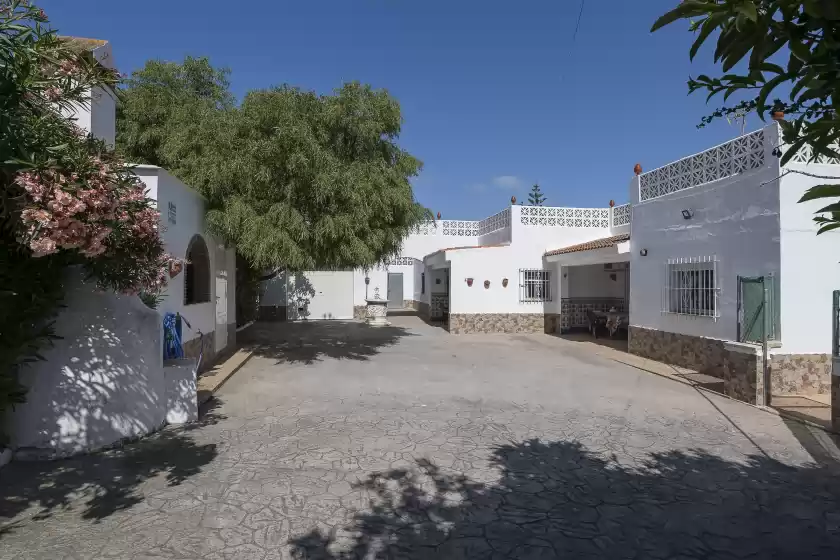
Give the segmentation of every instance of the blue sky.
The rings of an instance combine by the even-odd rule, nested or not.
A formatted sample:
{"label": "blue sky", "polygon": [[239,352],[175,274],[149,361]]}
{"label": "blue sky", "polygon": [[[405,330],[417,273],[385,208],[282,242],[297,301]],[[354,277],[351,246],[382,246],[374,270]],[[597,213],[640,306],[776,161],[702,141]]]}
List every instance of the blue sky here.
{"label": "blue sky", "polygon": [[[232,88],[239,97],[248,90],[286,83],[326,93],[346,81],[357,80],[388,89],[401,103],[405,121],[400,144],[424,162],[424,169],[414,186],[418,200],[448,219],[480,219],[501,210],[513,195],[523,202],[532,183],[539,182],[551,206],[605,206],[611,198],[623,204],[634,164],[640,161],[645,171],[734,137],[740,131],[724,122],[699,130],[694,127],[708,110],[704,95],[687,96],[687,76],[714,72],[709,49],[692,66],[687,56],[692,37],[682,22],[651,35],[648,30],[655,18],[677,4],[678,0],[586,0],[577,40],[571,43],[581,0],[460,0],[412,2],[405,0],[254,0],[238,3],[215,0],[124,1],[104,0],[40,0],[60,33],[111,40],[119,70],[129,73],[151,58],[181,60],[185,55],[208,56],[214,64],[232,69]],[[747,129],[757,128],[761,123],[753,116]]]}

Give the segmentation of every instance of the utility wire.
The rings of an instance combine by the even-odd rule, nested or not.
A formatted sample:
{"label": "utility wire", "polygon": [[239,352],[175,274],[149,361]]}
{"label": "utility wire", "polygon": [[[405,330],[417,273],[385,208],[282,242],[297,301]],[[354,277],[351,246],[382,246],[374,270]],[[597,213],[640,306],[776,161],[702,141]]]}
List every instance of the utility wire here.
{"label": "utility wire", "polygon": [[572,41],[572,49],[574,46],[575,42],[580,26],[585,4],[585,0],[581,0],[580,7],[575,29],[573,34]]}
{"label": "utility wire", "polygon": [[[570,64],[571,62],[573,53],[576,40],[580,27],[585,4],[586,0],[580,0],[580,7],[576,23],[568,53],[568,60]],[[562,74],[561,77],[562,80]]]}
{"label": "utility wire", "polygon": [[768,180],[763,182],[759,184],[759,188],[763,186],[778,180],[784,177],[789,174],[797,174],[807,176],[813,178],[824,180],[840,180],[840,176],[829,176],[819,175],[807,172],[796,170],[791,169],[787,169],[779,176],[773,179]]}

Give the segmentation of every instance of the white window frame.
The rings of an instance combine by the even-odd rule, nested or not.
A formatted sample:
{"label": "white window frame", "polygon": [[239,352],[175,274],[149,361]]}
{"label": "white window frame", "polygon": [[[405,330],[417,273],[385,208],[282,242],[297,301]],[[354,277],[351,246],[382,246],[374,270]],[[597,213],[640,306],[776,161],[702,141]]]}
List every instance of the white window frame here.
{"label": "white window frame", "polygon": [[527,303],[539,303],[552,301],[551,285],[551,271],[542,269],[519,269],[520,291],[520,302]]}
{"label": "white window frame", "polygon": [[695,317],[704,317],[716,320],[720,316],[719,309],[720,277],[717,256],[708,256],[671,258],[666,261],[665,268],[662,307],[662,312],[666,314]]}

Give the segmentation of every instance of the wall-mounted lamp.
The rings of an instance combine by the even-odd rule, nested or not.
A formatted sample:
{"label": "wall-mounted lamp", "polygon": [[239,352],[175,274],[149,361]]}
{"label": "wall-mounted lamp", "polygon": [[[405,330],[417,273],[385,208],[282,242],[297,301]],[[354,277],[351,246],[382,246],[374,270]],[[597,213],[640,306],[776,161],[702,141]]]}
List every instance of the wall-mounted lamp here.
{"label": "wall-mounted lamp", "polygon": [[484,284],[485,289],[489,289],[490,285],[490,281],[485,279]]}
{"label": "wall-mounted lamp", "polygon": [[646,249],[641,249],[639,252],[640,255],[643,256],[643,257],[648,255],[648,250]]}
{"label": "wall-mounted lamp", "polygon": [[466,278],[466,282],[469,288],[470,287],[473,285],[473,278]]}
{"label": "wall-mounted lamp", "polygon": [[502,280],[502,284],[505,289],[508,285],[508,281],[509,282],[508,278],[503,278]]}
{"label": "wall-mounted lamp", "polygon": [[688,209],[684,209],[681,211],[683,219],[687,220],[691,219],[694,215],[694,214],[693,210]]}
{"label": "wall-mounted lamp", "polygon": [[364,281],[365,283],[365,285],[369,285],[370,281],[370,278],[369,277],[365,277]]}

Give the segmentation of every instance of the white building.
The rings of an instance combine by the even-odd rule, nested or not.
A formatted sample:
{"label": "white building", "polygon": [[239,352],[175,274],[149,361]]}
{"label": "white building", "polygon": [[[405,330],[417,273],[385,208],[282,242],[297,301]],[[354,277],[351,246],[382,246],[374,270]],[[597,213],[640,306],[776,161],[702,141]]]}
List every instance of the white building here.
{"label": "white building", "polygon": [[[775,395],[828,395],[831,391],[830,356],[832,345],[832,291],[840,288],[840,246],[836,231],[817,236],[813,215],[820,202],[798,204],[799,197],[810,187],[827,181],[810,175],[840,177],[840,160],[807,165],[808,153],[797,154],[785,168],[780,167],[781,139],[777,123],[649,172],[638,172],[630,184],[628,204],[598,208],[551,208],[513,205],[481,221],[440,220],[427,223],[407,239],[400,256],[385,267],[371,271],[300,273],[297,280],[281,277],[264,287],[263,308],[266,315],[285,317],[284,305],[291,309],[288,318],[350,318],[363,316],[366,296],[388,298],[390,308],[416,308],[422,316],[440,320],[452,334],[560,331],[588,326],[588,311],[629,312],[629,352],[722,378],[727,394],[751,402],[761,402],[763,360],[754,343],[760,340],[765,312],[770,330],[769,391]],[[766,310],[761,305],[765,284],[770,296]],[[835,416],[840,418],[840,397],[835,398]]]}
{"label": "white building", "polygon": [[[202,352],[202,370],[211,364],[217,354],[235,345],[235,254],[205,232],[205,202],[202,197],[162,169],[152,166],[137,166],[136,173],[143,180],[161,212],[164,246],[170,254],[190,261],[183,272],[172,279],[157,310],[150,309],[138,297],[101,291],[78,270],[69,269],[63,281],[65,297],[53,329],[60,338],[42,352],[45,359],[22,369],[19,377],[28,390],[25,403],[14,408],[5,419],[11,447],[20,455],[54,456],[94,450],[154,431],[167,422],[181,422],[196,416],[194,364],[163,363],[163,313],[180,313],[192,326],[182,328],[185,356],[194,359]],[[115,138],[115,107],[113,91],[93,91],[89,106],[75,108],[70,115],[78,125],[113,146]],[[110,45],[102,40],[70,39],[75,46],[91,49],[98,62],[113,68]]]}
{"label": "white building", "polygon": [[447,319],[446,327],[453,333],[490,332],[543,332],[545,314],[559,314],[560,285],[542,263],[547,250],[628,231],[629,224],[613,224],[614,210],[608,208],[549,208],[520,206],[514,204],[495,215],[480,221],[441,220],[424,224],[406,240],[401,254],[386,266],[367,271],[308,272],[287,277],[279,276],[263,285],[261,301],[263,318],[316,319],[347,319],[363,317],[366,298],[387,298],[391,308],[412,308],[432,319]]}

